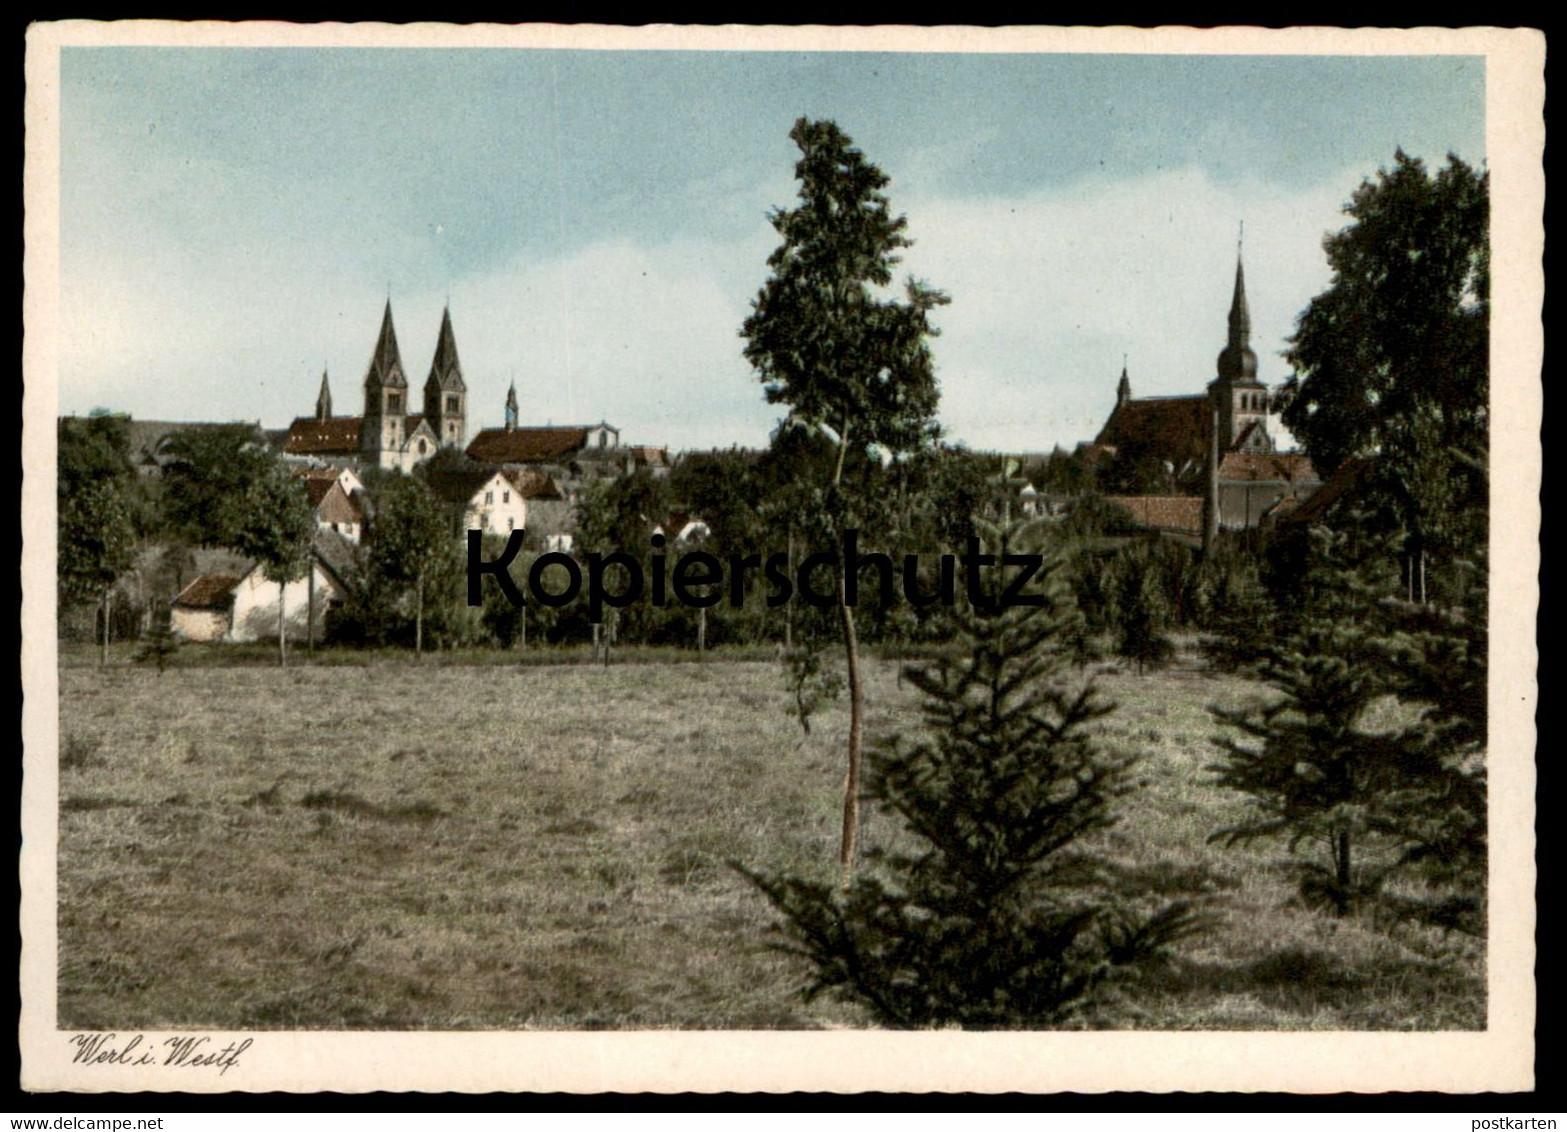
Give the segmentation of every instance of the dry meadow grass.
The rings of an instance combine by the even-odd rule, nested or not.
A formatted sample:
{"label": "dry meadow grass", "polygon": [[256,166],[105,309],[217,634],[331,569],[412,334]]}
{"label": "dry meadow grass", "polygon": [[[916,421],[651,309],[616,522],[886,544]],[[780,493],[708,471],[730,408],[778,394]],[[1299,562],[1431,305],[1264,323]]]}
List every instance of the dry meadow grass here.
{"label": "dry meadow grass", "polygon": [[[178,1027],[240,1029],[793,1028],[865,1025],[850,1007],[801,1000],[802,969],[767,946],[772,910],[725,862],[832,876],[846,709],[825,712],[808,740],[787,714],[779,666],[760,662],[482,667],[377,660],[367,665],[172,668],[64,666],[61,672],[58,1010],[62,1028]],[[1244,803],[1204,782],[1215,728],[1204,707],[1267,691],[1186,663],[1142,677],[1110,670],[1100,684],[1122,707],[1103,722],[1109,740],[1145,751],[1139,790],[1100,847],[1149,890],[1206,897],[1215,923],[1154,980],[1095,1011],[1085,1025],[1169,1029],[1471,1029],[1485,1026],[1484,951],[1472,941],[1383,931],[1298,907],[1283,846],[1227,851],[1204,841]],[[869,734],[917,727],[916,698],[889,662],[871,665]],[[896,836],[872,818],[867,841]]]}

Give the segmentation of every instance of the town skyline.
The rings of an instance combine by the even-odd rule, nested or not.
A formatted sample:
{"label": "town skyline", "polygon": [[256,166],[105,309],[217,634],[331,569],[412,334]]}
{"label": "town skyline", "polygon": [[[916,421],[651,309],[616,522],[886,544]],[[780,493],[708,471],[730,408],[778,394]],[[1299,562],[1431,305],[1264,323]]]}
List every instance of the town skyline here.
{"label": "town skyline", "polygon": [[1399,147],[1438,166],[1450,151],[1474,165],[1484,161],[1484,62],[1468,56],[1323,57],[666,52],[156,48],[67,49],[62,55],[60,413],[84,414],[99,406],[150,419],[246,419],[276,428],[310,412],[325,367],[338,413],[355,413],[384,304],[389,297],[411,383],[422,384],[448,302],[468,384],[470,432],[500,423],[507,386],[516,379],[523,425],[615,423],[629,440],[677,449],[764,445],[778,416],[744,362],[738,333],[777,240],[766,214],[794,202],[792,120],[832,117],[891,179],[887,194],[915,242],[900,267],[950,294],[934,345],[947,437],[975,448],[1029,451],[1091,439],[1112,407],[1124,357],[1137,396],[1200,393],[1223,341],[1241,221],[1260,378],[1273,385],[1289,376],[1281,354],[1297,314],[1329,281],[1320,239],[1347,223],[1340,207]]}

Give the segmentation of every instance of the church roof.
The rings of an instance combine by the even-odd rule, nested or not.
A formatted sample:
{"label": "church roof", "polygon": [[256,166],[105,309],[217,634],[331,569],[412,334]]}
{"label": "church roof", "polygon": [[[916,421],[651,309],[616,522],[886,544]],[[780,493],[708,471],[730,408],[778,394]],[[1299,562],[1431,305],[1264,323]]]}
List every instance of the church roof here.
{"label": "church roof", "polygon": [[389,298],[384,311],[382,325],[364,382],[368,386],[374,384],[392,387],[407,386],[404,374],[393,323]]}
{"label": "church roof", "polygon": [[586,446],[588,429],[584,427],[522,427],[511,429],[485,429],[477,434],[465,451],[471,458],[492,464],[553,462],[574,455]]}
{"label": "church roof", "polygon": [[363,417],[334,417],[324,421],[313,417],[296,418],[291,424],[284,449],[287,453],[297,455],[324,455],[359,454]]}
{"label": "church roof", "polygon": [[1178,467],[1192,460],[1203,461],[1206,457],[1207,424],[1206,419],[1208,401],[1204,394],[1181,396],[1132,399],[1118,405],[1093,442],[1097,446],[1131,447],[1155,454]]}
{"label": "church roof", "polygon": [[426,385],[434,384],[447,391],[460,392],[466,389],[462,376],[449,309],[444,310],[436,349]]}

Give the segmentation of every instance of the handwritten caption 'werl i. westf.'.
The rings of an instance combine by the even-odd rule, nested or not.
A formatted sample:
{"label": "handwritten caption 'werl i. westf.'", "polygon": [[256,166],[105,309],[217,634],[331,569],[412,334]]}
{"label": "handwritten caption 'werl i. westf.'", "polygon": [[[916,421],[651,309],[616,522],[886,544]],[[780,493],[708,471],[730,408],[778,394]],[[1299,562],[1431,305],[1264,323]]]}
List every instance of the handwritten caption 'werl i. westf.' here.
{"label": "handwritten caption 'werl i. westf.'", "polygon": [[141,1033],[122,1040],[117,1033],[76,1033],[68,1039],[76,1048],[72,1064],[133,1066],[137,1067],[156,1066],[176,1068],[216,1069],[221,1076],[238,1066],[240,1057],[254,1044],[251,1038],[233,1041],[221,1048],[211,1036],[171,1036],[157,1043],[151,1042]]}

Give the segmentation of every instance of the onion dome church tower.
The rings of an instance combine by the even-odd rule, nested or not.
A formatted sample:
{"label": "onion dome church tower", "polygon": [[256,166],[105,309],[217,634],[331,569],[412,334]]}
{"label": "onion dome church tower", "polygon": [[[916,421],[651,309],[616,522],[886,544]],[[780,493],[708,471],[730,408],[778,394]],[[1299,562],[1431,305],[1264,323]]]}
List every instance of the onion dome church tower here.
{"label": "onion dome church tower", "polygon": [[1212,407],[1217,415],[1217,436],[1221,450],[1273,452],[1273,444],[1265,423],[1269,399],[1267,388],[1257,377],[1257,358],[1249,343],[1251,324],[1245,288],[1244,267],[1238,250],[1235,281],[1228,321],[1228,342],[1217,358],[1217,376],[1208,388]]}

